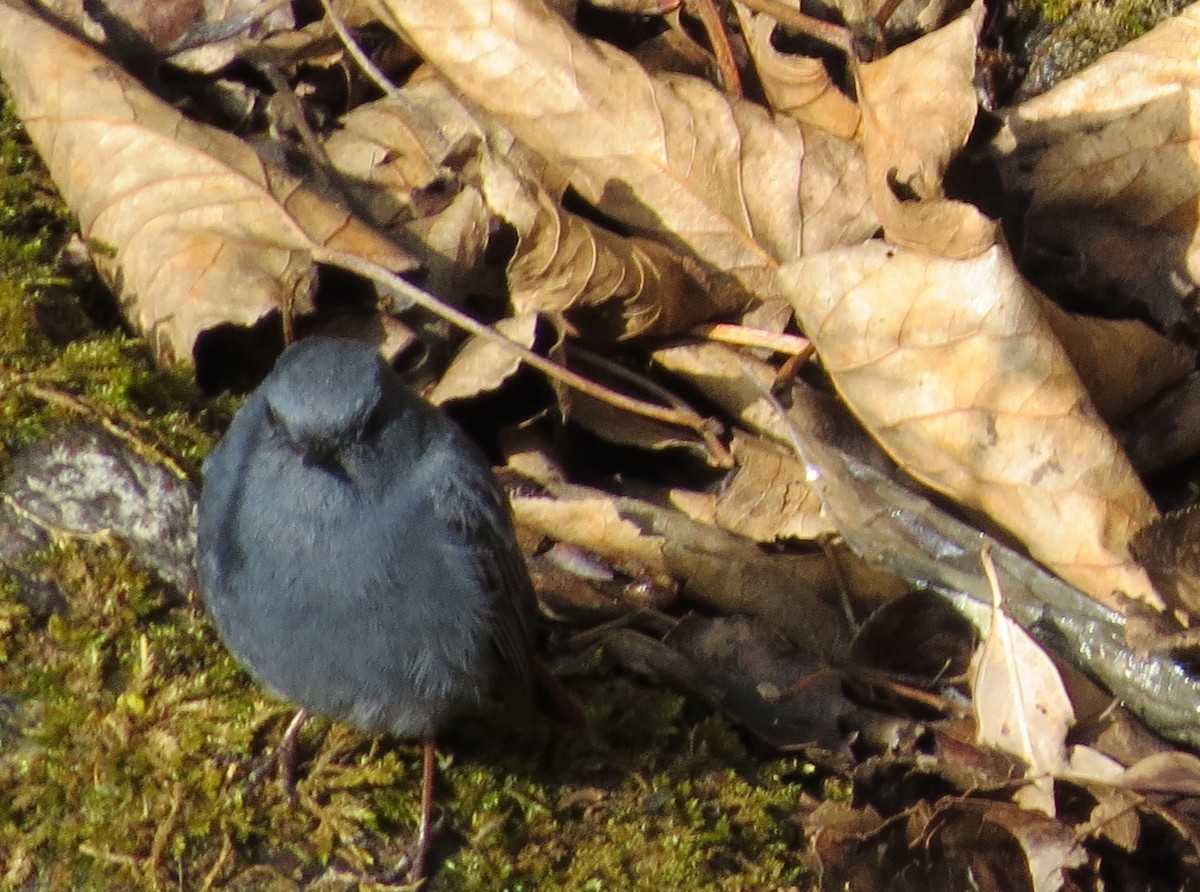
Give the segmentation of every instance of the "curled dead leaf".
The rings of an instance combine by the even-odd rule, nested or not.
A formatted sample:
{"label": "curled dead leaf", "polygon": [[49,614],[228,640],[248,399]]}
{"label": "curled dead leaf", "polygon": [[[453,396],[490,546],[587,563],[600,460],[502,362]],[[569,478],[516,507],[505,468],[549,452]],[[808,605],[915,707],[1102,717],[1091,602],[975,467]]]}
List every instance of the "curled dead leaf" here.
{"label": "curled dead leaf", "polygon": [[784,54],[774,47],[771,41],[777,22],[768,15],[752,12],[743,4],[735,2],[734,7],[738,15],[766,97],[772,108],[800,120],[810,122],[846,139],[854,138],[860,125],[860,112],[858,106],[834,84],[823,61],[819,58]]}
{"label": "curled dead leaf", "polygon": [[855,74],[862,112],[861,138],[865,153],[872,200],[889,242],[960,259],[977,255],[995,243],[999,228],[972,205],[943,198],[942,177],[954,154],[965,145],[974,123],[977,107],[974,79],[977,36],[984,12],[983,2],[975,2],[965,15],[873,62],[857,64]]}

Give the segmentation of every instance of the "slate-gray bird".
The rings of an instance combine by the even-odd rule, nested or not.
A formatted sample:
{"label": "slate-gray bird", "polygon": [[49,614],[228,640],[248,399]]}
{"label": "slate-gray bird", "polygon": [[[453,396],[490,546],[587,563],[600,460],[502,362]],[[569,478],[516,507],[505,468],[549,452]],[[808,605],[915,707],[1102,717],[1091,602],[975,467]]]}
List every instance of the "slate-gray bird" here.
{"label": "slate-gray bird", "polygon": [[430,844],[435,733],[450,719],[503,689],[520,695],[530,690],[532,625],[536,605],[528,573],[516,541],[508,504],[480,450],[443,414],[410,390],[372,347],[346,340],[315,336],[288,347],[260,387],[247,398],[225,436],[205,461],[199,512],[198,572],[203,599],[224,643],[259,683],[300,708],[278,748],[285,762],[307,712],[342,720],[363,730],[425,740],[422,816],[411,874],[420,876]]}

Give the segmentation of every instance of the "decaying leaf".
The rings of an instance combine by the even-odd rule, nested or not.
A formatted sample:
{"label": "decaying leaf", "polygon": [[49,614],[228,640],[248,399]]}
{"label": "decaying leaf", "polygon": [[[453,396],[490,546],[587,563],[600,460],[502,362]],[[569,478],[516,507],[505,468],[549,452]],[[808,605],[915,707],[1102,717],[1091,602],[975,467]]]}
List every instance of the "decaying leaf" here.
{"label": "decaying leaf", "polygon": [[732,280],[724,281],[661,243],[642,238],[622,237],[564,209],[542,186],[490,153],[481,161],[480,172],[488,206],[516,230],[519,242],[507,269],[510,298],[517,312],[534,310],[563,316],[571,330],[594,341],[623,340],[642,335],[676,334],[699,322],[736,313],[748,307],[754,299]]}
{"label": "decaying leaf", "polygon": [[682,595],[697,604],[728,614],[746,614],[763,618],[789,637],[828,656],[838,653],[850,640],[840,602],[843,583],[851,592],[896,589],[896,580],[871,571],[865,564],[843,554],[839,574],[823,554],[769,554],[752,541],[689,519],[680,512],[578,486],[556,485],[539,495],[514,495],[511,499],[517,523],[552,540],[570,543],[605,559],[630,575],[683,581]]}
{"label": "decaying leaf", "polygon": [[1080,74],[1005,114],[1005,128],[995,140],[994,151],[1009,190],[1029,196],[1025,255],[1044,262],[1066,257],[1076,292],[1087,295],[1115,291],[1128,303],[1146,305],[1165,324],[1177,323],[1188,313],[1200,280],[1200,235],[1197,231],[1197,203],[1200,192],[1200,141],[1194,121],[1200,86],[1200,6],[1194,4],[1143,37],[1110,54]]}
{"label": "decaying leaf", "polygon": [[108,59],[12,5],[0,4],[0,72],[29,131],[69,206],[78,214],[84,237],[92,244],[97,266],[112,284],[130,319],[145,333],[160,363],[189,359],[199,333],[226,321],[249,326],[274,309],[306,306],[313,272],[310,252],[318,245],[356,253],[399,271],[415,265],[397,245],[257,157],[244,143],[224,132],[192,122],[155,97]]}
{"label": "decaying leaf", "polygon": [[[799,647],[766,623],[745,617],[709,618],[692,615],[683,618],[661,642],[625,629],[605,636],[604,648],[641,673],[650,674],[683,689],[721,711],[762,740],[779,747],[809,744],[834,749],[842,739],[839,720],[854,709],[843,694],[840,676],[826,669],[820,655]],[[790,689],[804,688],[798,696],[781,696]]]}
{"label": "decaying leaf", "polygon": [[818,58],[783,54],[771,44],[777,21],[765,14],[751,12],[744,4],[734,3],[765,94],[771,108],[801,121],[808,121],[846,139],[854,138],[859,128],[861,113],[856,103],[834,84],[823,61]]}
{"label": "decaying leaf", "polygon": [[951,260],[872,242],[859,247],[826,252],[786,268],[798,317],[844,399],[882,445],[910,473],[963,504],[983,511],[1019,538],[1036,558],[1067,580],[1103,602],[1112,603],[1113,590],[1161,606],[1143,570],[1128,556],[1128,538],[1158,513],[1114,438],[1099,418],[1065,352],[1046,325],[1037,293],[1020,277],[1006,251],[999,245],[971,260]]}
{"label": "decaying leaf", "polygon": [[714,511],[714,521],[720,527],[762,542],[772,542],[782,539],[810,540],[833,531],[830,521],[821,515],[819,499],[807,483],[805,467],[791,450],[760,437],[751,437],[735,432],[731,448],[738,465],[718,497]]}
{"label": "decaying leaf", "polygon": [[978,102],[973,82],[977,34],[985,11],[983,3],[977,0],[968,12],[949,24],[873,62],[857,64],[855,70],[862,112],[862,137],[873,203],[891,243],[960,259],[975,256],[996,243],[998,227],[973,206],[943,198],[942,177],[951,159],[966,143],[974,122]]}
{"label": "decaying leaf", "polygon": [[1067,870],[1084,865],[1088,855],[1070,827],[1038,813],[1011,805],[969,801],[951,804],[936,813],[928,831],[935,888],[949,890],[970,877],[987,878],[980,887],[994,890],[1018,888],[1036,892],[1057,892],[1067,884]]}
{"label": "decaying leaf", "polygon": [[652,235],[689,253],[713,269],[730,275],[768,304],[767,315],[779,326],[787,317],[774,278],[777,264],[832,245],[858,242],[877,226],[867,203],[861,156],[854,146],[817,128],[806,129],[784,118],[774,118],[752,103],[730,99],[707,83],[684,76],[651,76],[627,55],[606,44],[582,37],[539,0],[446,0],[394,3],[376,0],[379,16],[419,50],[424,58],[474,104],[480,106],[568,175],[573,186],[587,201],[640,234]]}

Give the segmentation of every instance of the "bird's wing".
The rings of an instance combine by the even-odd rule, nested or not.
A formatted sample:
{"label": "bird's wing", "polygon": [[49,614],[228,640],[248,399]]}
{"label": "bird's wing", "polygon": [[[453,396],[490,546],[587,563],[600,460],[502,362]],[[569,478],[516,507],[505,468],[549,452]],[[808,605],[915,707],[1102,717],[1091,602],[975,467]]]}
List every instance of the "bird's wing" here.
{"label": "bird's wing", "polygon": [[435,482],[434,512],[474,559],[468,562],[478,575],[481,586],[490,597],[495,619],[493,641],[503,669],[527,691],[531,689],[530,651],[533,645],[533,619],[536,608],[536,597],[514,532],[509,504],[481,453],[456,430],[463,439],[439,456],[445,464]]}

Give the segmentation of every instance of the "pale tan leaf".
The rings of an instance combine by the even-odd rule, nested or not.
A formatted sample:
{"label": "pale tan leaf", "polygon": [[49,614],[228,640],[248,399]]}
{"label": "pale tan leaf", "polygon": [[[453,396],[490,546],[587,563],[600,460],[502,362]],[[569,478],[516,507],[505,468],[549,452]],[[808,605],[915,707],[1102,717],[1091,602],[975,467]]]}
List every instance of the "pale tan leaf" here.
{"label": "pale tan leaf", "polygon": [[1063,775],[1074,779],[1083,779],[1099,781],[1105,783],[1118,783],[1125,774],[1125,767],[1114,758],[1090,746],[1072,745],[1069,749],[1068,766]]}
{"label": "pale tan leaf", "polygon": [[789,119],[773,118],[754,104],[728,98],[710,84],[681,75],[649,76],[632,58],[607,44],[583,38],[538,0],[408,0],[401,2],[376,1],[382,19],[407,39],[466,97],[567,173],[573,186],[585,199],[638,234],[657,237],[686,250],[716,270],[733,275],[747,289],[769,302],[766,313],[777,326],[785,319],[784,310],[771,298],[779,292],[773,275],[779,263],[831,245],[859,241],[876,227],[865,193],[862,159],[856,147],[816,128],[805,129]]}
{"label": "pale tan leaf", "polygon": [[814,539],[820,535],[835,532],[832,523],[822,515],[820,498],[807,483],[805,467],[793,450],[759,437],[752,437],[735,430],[730,448],[739,465],[717,497],[713,519],[719,527],[761,542],[774,542],[781,539]]}
{"label": "pale tan leaf", "polygon": [[942,179],[950,160],[965,145],[974,123],[977,101],[974,85],[976,38],[984,12],[983,2],[976,1],[969,11],[947,25],[900,48],[877,61],[857,64],[854,69],[862,114],[861,138],[865,152],[872,199],[889,242],[959,259],[977,255],[996,242],[998,227],[971,205],[943,198]]}
{"label": "pale tan leaf", "polygon": [[630,575],[645,573],[665,578],[670,577],[664,552],[666,544],[662,536],[644,532],[638,525],[621,516],[614,497],[596,492],[594,497],[564,498],[514,495],[510,498],[516,522],[556,541],[576,545],[630,571]]}
{"label": "pale tan leaf", "polygon": [[685,449],[701,461],[710,458],[707,446],[700,438],[679,427],[634,414],[613,406],[584,392],[570,394],[569,417],[572,423],[608,442],[655,451],[671,449]]}
{"label": "pale tan leaf", "polygon": [[[1008,189],[1030,196],[1027,240],[1040,251],[1082,257],[1076,264],[1092,274],[1081,283],[1083,289],[1114,286],[1130,299],[1164,305],[1190,299],[1200,284],[1200,124],[1200,5],[1195,5],[1040,96],[1006,112],[1005,125],[992,146]],[[1169,311],[1159,310],[1155,318],[1170,317]]]}
{"label": "pale tan leaf", "polygon": [[851,139],[856,135],[860,124],[860,112],[857,104],[834,84],[823,61],[819,58],[784,54],[775,48],[771,40],[776,24],[776,20],[762,13],[753,13],[740,3],[734,3],[768,103],[775,110],[821,127],[842,138]]}
{"label": "pale tan leaf", "polygon": [[1130,766],[1121,779],[1122,786],[1138,791],[1180,794],[1200,798],[1200,758],[1187,752],[1175,751],[1152,754]]}
{"label": "pale tan leaf", "polygon": [[948,260],[875,242],[814,256],[785,269],[797,314],[844,399],[880,443],[908,472],[967,507],[983,511],[1016,536],[1035,557],[1067,581],[1119,610],[1114,589],[1162,607],[1143,570],[1128,556],[1128,538],[1157,513],[1126,457],[1093,408],[1072,364],[1046,324],[1040,296],[1020,276],[1006,251],[998,246],[971,260]]}
{"label": "pale tan leaf", "polygon": [[326,140],[325,151],[344,178],[367,219],[421,258],[426,274],[423,283],[428,290],[452,302],[468,293],[489,293],[493,288],[483,261],[493,221],[477,184],[461,170],[485,151],[483,131],[468,112],[439,81],[427,80],[399,90],[395,96],[357,107],[342,119],[342,127]]}
{"label": "pale tan leaf", "polygon": [[1024,805],[1054,816],[1054,798],[1050,778],[1061,774],[1067,766],[1066,736],[1075,720],[1073,708],[1056,666],[1047,654],[1007,613],[993,573],[993,608],[989,631],[973,659],[970,682],[977,741],[1019,758],[1025,763],[1031,786],[1021,790],[1018,799]]}
{"label": "pale tan leaf", "polygon": [[104,56],[7,3],[0,6],[0,71],[20,115],[69,206],[77,213],[84,237],[93,245],[97,266],[115,289],[129,319],[145,333],[159,362],[168,363],[190,357],[198,333],[224,322],[250,325],[275,308],[305,301],[313,272],[311,252],[321,246],[361,255],[397,270],[409,269],[414,263],[393,243],[258,158],[247,146],[229,134],[192,122],[156,98]]}
{"label": "pale tan leaf", "polygon": [[436,129],[431,121],[425,128],[426,109],[415,97],[400,99],[386,98],[357,107],[340,120],[341,127],[330,135],[324,145],[327,156],[352,185],[362,184],[355,191],[355,197],[369,208],[370,217],[377,225],[385,227],[400,225],[421,213],[413,207],[413,193],[432,184],[445,172],[442,163],[457,134],[457,120],[443,118]]}
{"label": "pale tan leaf", "polygon": [[[782,442],[789,442],[788,428],[771,402],[763,396],[762,386],[769,386],[774,377],[774,368],[765,362],[720,343],[704,341],[661,347],[651,354],[653,361],[667,371],[684,378],[694,387],[749,429],[765,433]],[[758,384],[748,376],[753,374]]]}
{"label": "pale tan leaf", "polygon": [[1107,55],[1088,69],[1005,114],[1006,133],[997,138],[996,146],[1006,152],[1013,187],[1032,189],[1031,211],[1037,212],[1052,206],[1104,207],[1132,222],[1190,231],[1195,227],[1197,145],[1194,130],[1189,126],[1200,81],[1196,50],[1200,40],[1200,6],[1193,4],[1177,17],[1165,21],[1148,34]]}
{"label": "pale tan leaf", "polygon": [[[436,406],[451,400],[467,398],[496,389],[519,369],[521,360],[510,351],[503,349],[493,341],[473,336],[460,349],[428,397]],[[538,320],[536,313],[525,313],[499,320],[493,327],[511,341],[531,349],[536,339]]]}

